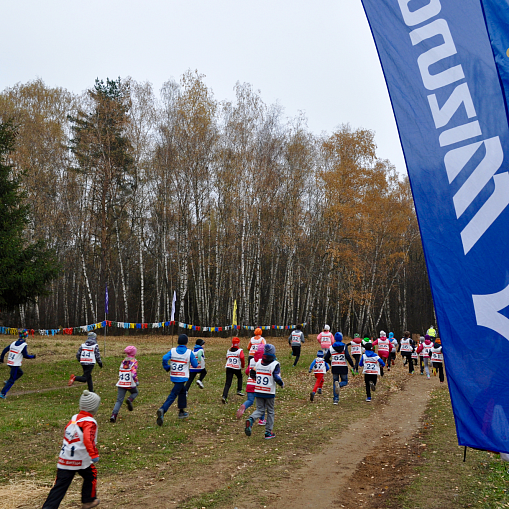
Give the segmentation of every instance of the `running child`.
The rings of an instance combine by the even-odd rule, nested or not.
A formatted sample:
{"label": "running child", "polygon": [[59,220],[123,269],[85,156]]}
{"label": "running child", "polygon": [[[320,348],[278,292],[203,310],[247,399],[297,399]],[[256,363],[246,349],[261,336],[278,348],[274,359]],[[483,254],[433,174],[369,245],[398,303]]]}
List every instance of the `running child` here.
{"label": "running child", "polygon": [[97,413],[101,399],[97,394],[84,389],[79,401],[80,412],[73,416],[65,428],[63,443],[60,452],[57,467],[57,476],[53,487],[50,491],[42,509],[57,509],[64,497],[76,473],[83,477],[83,483],[81,493],[82,509],[88,509],[98,506],[100,501],[96,498],[97,478],[97,470],[95,464],[100,460],[96,442],[97,438],[97,423],[94,417]]}
{"label": "running child", "polygon": [[397,350],[399,345],[397,340],[394,336],[394,332],[390,332],[388,338],[391,343],[392,347],[389,358],[390,360],[390,365],[394,366],[397,354]]}
{"label": "running child", "polygon": [[322,332],[317,336],[317,340],[320,345],[321,348],[325,356],[325,352],[329,349],[333,342],[333,337],[331,332],[330,331],[330,326],[326,324],[324,327]]}
{"label": "running child", "polygon": [[250,341],[248,345],[248,364],[252,357],[254,357],[254,353],[256,350],[258,345],[261,344],[265,345],[266,344],[266,340],[262,336],[262,329],[258,327],[259,328],[256,328],[254,332],[254,336],[250,339]]}
{"label": "running child", "polygon": [[[386,336],[386,332],[382,330],[380,333],[380,337],[372,343],[372,346],[378,345],[378,355],[383,359],[384,363],[387,367],[388,371],[390,371],[389,357],[392,350],[392,344]],[[381,376],[383,376],[383,367],[380,372]]]}
{"label": "running child", "polygon": [[[414,364],[414,372],[417,367],[419,363],[419,356],[417,353],[417,349],[418,345],[417,343],[416,345],[414,341],[414,346],[411,356],[411,358]],[[422,336],[422,341],[424,341],[424,339]],[[421,364],[421,369],[423,369],[423,367]]]}
{"label": "running child", "polygon": [[438,369],[439,375],[440,383],[444,383],[444,377],[443,358],[442,345],[435,341],[432,349],[431,347],[430,354],[433,369],[435,376]]}
{"label": "running child", "polygon": [[88,332],[87,339],[80,347],[77,352],[76,357],[83,369],[83,376],[77,376],[71,374],[68,384],[70,387],[75,382],[87,383],[88,390],[93,393],[92,371],[96,363],[97,363],[101,369],[103,366],[99,350],[99,346],[97,343],[97,335],[93,332]]}
{"label": "running child", "polygon": [[341,332],[336,332],[334,336],[335,341],[326,354],[324,360],[331,365],[331,369],[333,377],[333,404],[337,405],[339,402],[340,388],[345,387],[348,383],[348,367],[347,362],[349,363],[353,370],[353,362],[346,346],[343,342],[343,336]]}
{"label": "running child", "polygon": [[28,332],[24,330],[19,332],[19,338],[4,349],[0,357],[0,363],[3,363],[5,355],[7,354],[7,364],[10,368],[10,377],[6,382],[0,393],[0,398],[5,399],[8,392],[17,380],[22,377],[24,373],[21,368],[23,358],[30,359],[35,359],[37,355],[28,355],[26,340],[28,336]]}
{"label": "running child", "polygon": [[[430,355],[430,351],[433,347],[433,343],[428,335],[426,335],[423,343],[418,346],[417,352],[421,357],[424,362],[424,368],[426,372],[426,375],[429,380],[430,376],[429,367]],[[423,368],[421,363],[421,374],[423,374]]]}
{"label": "running child", "polygon": [[[259,344],[254,354],[254,358],[250,360],[249,364],[246,369],[246,375],[248,375],[246,386],[247,399],[239,408],[236,414],[237,419],[240,419],[244,413],[246,409],[250,407],[254,403],[255,399],[255,392],[256,379],[250,376],[250,371],[255,369],[256,363],[262,358],[264,350],[265,345]],[[263,414],[260,418],[258,422],[259,425],[267,425]]]}
{"label": "running child", "polygon": [[414,364],[413,360],[412,355],[414,351],[414,343],[410,336],[412,334],[408,331],[404,331],[404,338],[401,339],[398,352],[401,352],[402,356],[405,360],[404,365],[408,364],[409,370],[409,374],[414,374]]}
{"label": "running child", "polygon": [[185,385],[189,378],[189,370],[191,366],[195,368],[198,367],[198,362],[193,352],[187,348],[188,337],[185,333],[178,336],[178,346],[173,348],[164,355],[162,360],[162,364],[165,371],[170,372],[170,378],[174,385],[168,397],[161,407],[157,411],[157,425],[162,427],[165,414],[174,401],[178,398],[177,404],[179,409],[178,417],[182,419],[187,418],[189,414],[185,410],[187,406],[187,394],[185,389]]}
{"label": "running child", "polygon": [[313,372],[316,379],[312,392],[310,394],[310,401],[313,402],[316,393],[321,394],[324,381],[324,377],[329,368],[328,364],[324,360],[324,354],[322,350],[317,351],[317,357],[313,360],[309,368],[309,373]]}
{"label": "running child", "polygon": [[366,401],[371,402],[371,391],[376,391],[376,387],[378,375],[384,376],[381,370],[385,365],[384,361],[372,350],[373,347],[371,343],[365,343],[365,351],[361,358],[359,365],[363,368],[366,392]]}
{"label": "running child", "polygon": [[[117,399],[110,418],[110,422],[115,423],[121,406],[125,399],[126,404],[129,411],[133,411],[133,401],[138,395],[138,378],[137,374],[138,366],[138,362],[135,357],[137,352],[136,346],[127,346],[124,350],[126,356],[119,366],[119,379],[116,385],[117,387]],[[130,395],[126,400],[125,397],[128,391]]]}
{"label": "running child", "polygon": [[304,333],[301,331],[302,327],[299,323],[294,331],[293,330],[288,339],[289,344],[293,350],[291,355],[295,357],[295,360],[293,366],[295,367],[300,357],[301,349],[301,345],[305,342]]}
{"label": "running child", "polygon": [[222,397],[222,403],[227,404],[228,393],[230,389],[234,374],[237,378],[237,395],[244,396],[242,389],[243,384],[242,371],[245,365],[245,359],[243,349],[239,348],[240,340],[238,337],[232,337],[232,345],[227,352],[226,357],[227,361],[225,366],[226,370],[226,379]]}
{"label": "running child", "polygon": [[203,379],[206,377],[207,371],[205,368],[205,353],[203,347],[206,342],[202,339],[197,339],[193,351],[197,359],[198,363],[198,368],[190,367],[190,375],[185,387],[187,393],[191,385],[197,375],[200,374],[199,378],[196,382],[198,386],[202,389],[204,389]]}
{"label": "running child", "polygon": [[350,348],[350,353],[355,361],[355,365],[353,369],[357,375],[358,374],[359,362],[363,351],[362,340],[357,332],[352,340],[349,344]]}
{"label": "running child", "polygon": [[271,439],[275,437],[273,430],[275,414],[274,408],[276,389],[276,384],[283,388],[284,384],[280,376],[280,365],[276,358],[276,350],[273,345],[267,344],[264,348],[264,353],[261,360],[257,362],[254,369],[250,371],[250,376],[256,380],[255,389],[256,405],[256,409],[246,421],[245,428],[245,434],[250,437],[252,433],[252,427],[256,419],[266,415],[266,424],[265,439]]}

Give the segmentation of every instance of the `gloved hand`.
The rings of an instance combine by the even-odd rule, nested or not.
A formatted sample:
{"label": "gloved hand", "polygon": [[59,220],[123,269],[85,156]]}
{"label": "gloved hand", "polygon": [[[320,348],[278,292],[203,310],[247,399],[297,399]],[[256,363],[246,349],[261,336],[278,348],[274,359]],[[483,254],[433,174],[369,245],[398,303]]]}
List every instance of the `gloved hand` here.
{"label": "gloved hand", "polygon": [[98,362],[99,367],[102,369],[103,367],[103,363],[102,362]]}
{"label": "gloved hand", "polygon": [[3,360],[0,360],[0,364],[4,362]]}
{"label": "gloved hand", "polygon": [[99,462],[99,459],[101,458],[97,457],[96,458],[92,458],[92,462],[95,463]]}
{"label": "gloved hand", "polygon": [[136,384],[136,388],[139,384],[139,383],[137,380]]}
{"label": "gloved hand", "polygon": [[281,386],[281,388],[284,388],[284,384],[285,386],[284,381]]}

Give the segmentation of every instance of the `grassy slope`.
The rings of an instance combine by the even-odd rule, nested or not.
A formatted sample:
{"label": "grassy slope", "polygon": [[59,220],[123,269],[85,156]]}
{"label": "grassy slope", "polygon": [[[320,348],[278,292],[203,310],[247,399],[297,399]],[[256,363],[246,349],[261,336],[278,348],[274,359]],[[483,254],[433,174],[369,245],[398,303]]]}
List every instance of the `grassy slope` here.
{"label": "grassy slope", "polygon": [[509,464],[502,462],[494,454],[468,449],[466,462],[463,462],[463,447],[458,446],[449,394],[445,387],[433,392],[421,431],[415,438],[422,451],[422,465],[416,468],[414,480],[397,498],[397,505],[393,499],[388,506],[409,509],[438,509],[454,507],[497,508],[509,507],[509,498],[507,494],[509,487]]}
{"label": "grassy slope", "polygon": [[[315,341],[305,343],[298,370],[292,367],[284,339],[270,339],[276,345],[286,387],[278,392],[276,406],[275,441],[263,440],[263,428],[256,426],[250,439],[243,434],[243,423],[236,420],[233,414],[245,398],[236,397],[231,388],[229,405],[221,405],[220,400],[224,379],[224,354],[230,342],[220,339],[206,340],[208,374],[203,392],[194,384],[189,395],[190,418],[183,422],[176,418],[176,409],[170,409],[162,428],[155,426],[155,411],[165,399],[171,386],[168,375],[161,368],[161,357],[170,346],[168,337],[138,337],[133,338],[108,338],[104,369],[94,368],[94,382],[103,402],[98,416],[101,459],[99,466],[100,494],[109,507],[124,507],[128,504],[123,497],[125,479],[136,473],[138,492],[151,493],[162,485],[171,487],[196,478],[195,486],[186,488],[187,500],[173,507],[233,507],[233,501],[258,493],[260,503],[271,498],[270,489],[301,463],[302,458],[317,451],[331,436],[355,420],[376,411],[377,405],[363,405],[364,392],[360,377],[350,377],[350,385],[342,393],[340,406],[332,406],[331,375],[326,378],[326,394],[311,404],[308,398],[314,379],[306,370],[316,353]],[[25,375],[14,387],[7,400],[0,402],[0,459],[4,476],[0,477],[0,486],[30,478],[38,485],[52,483],[64,426],[77,407],[83,384],[67,389],[66,383],[71,371],[81,371],[73,356],[81,341],[73,337],[31,339],[29,351],[38,354],[36,361],[24,361]],[[469,450],[466,464],[462,463],[462,448],[458,449],[447,390],[442,389],[434,393],[419,441],[425,443],[422,466],[418,467],[414,481],[391,503],[391,507],[417,508],[478,507],[507,507],[507,467],[488,454]],[[122,407],[118,424],[109,424],[108,419],[115,400],[117,372],[123,349],[129,343],[139,347],[140,394],[133,413]],[[381,381],[375,400],[382,402],[392,384],[401,382],[405,374],[397,372]],[[270,465],[271,476],[262,492],[252,480],[254,473]],[[77,484],[68,496],[62,508],[79,500]],[[49,391],[15,396],[16,392],[53,388]],[[0,377],[5,377],[8,372],[5,366],[0,368]],[[40,507],[40,499],[25,507]]]}
{"label": "grassy slope", "polygon": [[[103,400],[99,413],[100,481],[111,486],[108,490],[115,491],[117,475],[135,472],[146,486],[153,486],[159,478],[173,481],[205,476],[202,486],[206,494],[189,492],[189,502],[181,507],[195,507],[206,502],[208,507],[220,506],[244,493],[255,467],[271,464],[275,480],[285,477],[285,471],[297,465],[302,457],[312,452],[341,426],[374,410],[362,404],[364,394],[360,377],[351,378],[351,384],[343,393],[340,406],[332,406],[332,382],[329,374],[326,379],[326,396],[317,396],[314,405],[308,401],[314,378],[306,371],[317,350],[314,343],[306,342],[298,369],[292,369],[288,346],[283,339],[270,339],[276,344],[286,388],[277,392],[275,431],[278,439],[268,442],[263,439],[263,428],[256,426],[250,440],[243,434],[243,423],[234,419],[235,412],[244,399],[235,395],[232,386],[229,404],[223,406],[220,401],[224,378],[224,356],[230,341],[219,339],[208,340],[206,346],[208,376],[205,380],[206,390],[200,390],[195,384],[190,390],[188,406],[190,418],[183,422],[176,418],[177,408],[170,408],[162,428],[155,426],[155,411],[165,399],[171,387],[169,377],[161,367],[161,357],[168,349],[168,337],[141,339],[108,338],[107,354],[102,371],[97,365],[93,374],[96,390]],[[70,416],[77,411],[79,395],[86,386],[75,383],[76,387],[67,388],[66,383],[71,372],[80,373],[79,364],[73,359],[80,342],[77,338],[43,338],[29,340],[29,352],[39,354],[35,361],[24,360],[25,376],[14,386],[9,397],[0,404],[0,457],[4,459],[2,467],[5,476],[0,482],[14,481],[29,475],[38,482],[50,484],[53,480],[63,429]],[[130,343],[138,344],[140,394],[133,413],[123,407],[116,425],[107,422],[116,397],[115,385],[123,347]],[[40,393],[15,393],[55,387],[55,389]],[[7,373],[6,367],[1,367],[3,376]]]}

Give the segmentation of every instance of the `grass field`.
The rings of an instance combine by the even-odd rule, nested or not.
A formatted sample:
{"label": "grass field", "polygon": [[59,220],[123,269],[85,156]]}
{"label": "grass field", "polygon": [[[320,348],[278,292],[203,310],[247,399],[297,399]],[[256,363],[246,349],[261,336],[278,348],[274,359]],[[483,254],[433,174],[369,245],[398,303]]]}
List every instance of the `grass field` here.
{"label": "grass field", "polygon": [[416,458],[417,467],[413,470],[411,483],[398,496],[393,498],[389,507],[401,507],[405,509],[434,509],[454,507],[472,507],[486,509],[509,508],[509,464],[499,460],[497,455],[483,451],[468,449],[465,463],[463,460],[464,448],[458,447],[449,395],[446,387],[433,392],[421,429],[415,438],[417,449],[421,446],[422,458]]}
{"label": "grass field", "polygon": [[[188,403],[189,419],[178,420],[175,404],[166,415],[163,428],[155,424],[155,412],[166,398],[172,386],[167,373],[162,369],[161,358],[172,344],[169,336],[107,337],[103,370],[96,366],[93,373],[95,387],[102,400],[97,419],[99,427],[99,496],[105,508],[125,507],[143,496],[162,497],[155,507],[204,508],[232,508],[238,499],[255,499],[260,507],[274,498],[273,489],[309,455],[318,453],[331,437],[345,430],[353,421],[375,414],[384,401],[408,377],[401,368],[381,381],[372,405],[365,404],[362,376],[350,377],[350,385],[341,392],[340,406],[332,406],[332,379],[327,374],[324,395],[309,403],[309,394],[315,378],[306,372],[318,349],[314,337],[307,340],[297,369],[292,367],[286,338],[269,338],[276,346],[286,388],[277,392],[276,405],[275,440],[263,440],[263,428],[255,425],[252,438],[245,437],[243,421],[236,421],[235,412],[245,398],[237,396],[232,385],[228,405],[221,404],[225,357],[229,339],[206,339],[207,371],[204,391],[194,384],[190,389]],[[84,338],[70,337],[29,338],[29,352],[37,354],[37,360],[23,360],[25,376],[14,385],[6,400],[0,402],[0,459],[3,475],[0,479],[0,508],[40,508],[53,480],[64,426],[77,410],[79,397],[85,385],[77,383],[68,389],[67,381],[71,373],[80,374],[81,370],[74,354]],[[488,505],[492,499],[504,503],[507,484],[506,467],[486,453],[469,452],[469,465],[475,460],[476,469],[460,467],[447,390],[441,390],[430,401],[428,422],[421,431],[427,442],[426,453],[414,462],[419,475],[392,499],[387,499],[388,507],[450,507],[446,505],[425,505],[429,491],[427,479],[440,481],[435,489],[437,500],[444,493],[454,506],[505,507],[509,505]],[[138,349],[140,392],[133,413],[122,407],[117,424],[110,424],[109,417],[116,399],[116,383],[123,347],[134,343]],[[79,482],[75,481],[61,507],[79,507]],[[261,471],[270,473],[262,484],[253,481]],[[4,364],[0,369],[0,377],[7,378],[8,370]],[[241,346],[246,347],[248,340],[243,338]],[[451,483],[444,483],[443,478],[452,478]],[[424,505],[415,505],[417,500],[422,500]],[[102,337],[99,346],[104,350]]]}

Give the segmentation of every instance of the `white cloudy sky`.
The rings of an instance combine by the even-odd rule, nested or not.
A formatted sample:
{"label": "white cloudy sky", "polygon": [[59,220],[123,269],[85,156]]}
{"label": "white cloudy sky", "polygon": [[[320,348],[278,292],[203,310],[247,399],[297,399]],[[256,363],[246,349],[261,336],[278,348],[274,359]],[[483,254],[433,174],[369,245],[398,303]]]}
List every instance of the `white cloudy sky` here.
{"label": "white cloudy sky", "polygon": [[139,81],[150,81],[157,91],[168,78],[178,79],[188,68],[206,75],[205,80],[218,100],[234,98],[233,87],[237,81],[251,83],[266,103],[280,102],[289,118],[303,110],[313,133],[330,132],[341,123],[375,130],[379,156],[391,160],[401,174],[406,172],[404,161],[386,87],[368,24],[359,0],[88,0],[79,2],[75,0],[3,0],[2,5],[2,51],[0,55],[0,89],[40,77],[48,86],[61,86],[78,93],[92,86],[96,77],[103,79],[130,76]]}

